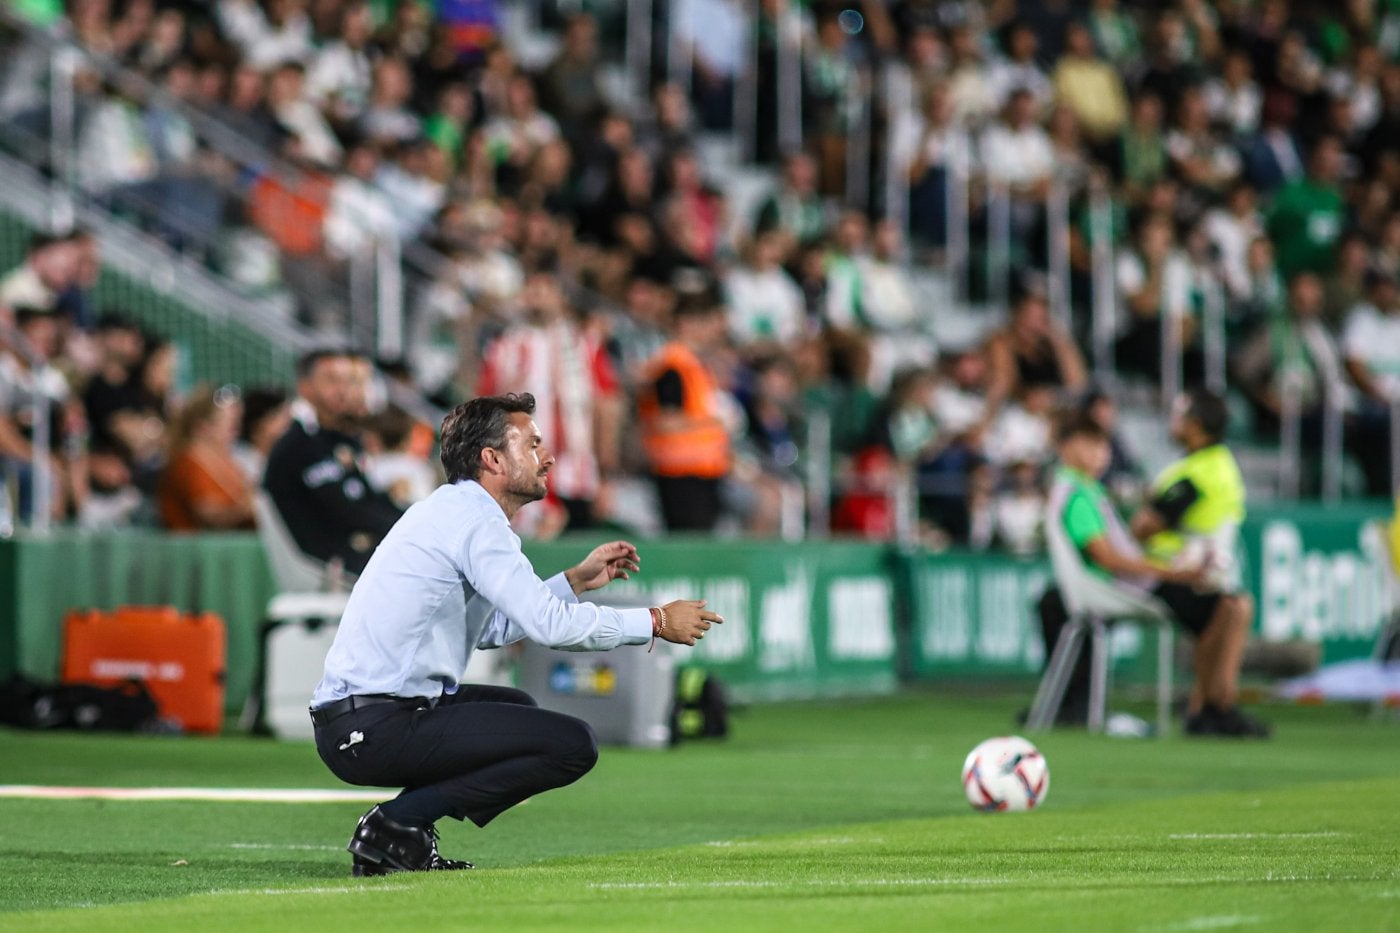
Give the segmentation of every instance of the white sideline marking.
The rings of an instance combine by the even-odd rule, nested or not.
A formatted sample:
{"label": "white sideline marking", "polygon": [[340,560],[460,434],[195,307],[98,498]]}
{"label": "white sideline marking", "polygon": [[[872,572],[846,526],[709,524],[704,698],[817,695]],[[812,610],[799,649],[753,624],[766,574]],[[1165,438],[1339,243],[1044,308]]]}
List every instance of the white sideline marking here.
{"label": "white sideline marking", "polygon": [[370,887],[318,887],[296,888],[270,888],[258,889],[252,892],[244,890],[215,891],[209,893],[222,894],[239,894],[256,893],[266,895],[298,895],[302,894],[325,895],[379,893],[385,893],[411,890],[405,886],[376,886]]}
{"label": "white sideline marking", "polygon": [[859,839],[847,836],[838,836],[786,841],[778,840],[716,840],[704,842],[704,846],[718,848],[742,847],[793,848],[824,846],[851,845],[861,843],[881,844],[884,840],[880,838]]}
{"label": "white sideline marking", "polygon": [[384,799],[386,792],[371,790],[219,788],[143,787],[131,788],[25,785],[0,785],[0,798],[53,799],[91,799],[141,801],[192,801],[294,803],[377,802]]}
{"label": "white sideline marking", "polygon": [[345,851],[344,846],[336,846],[301,844],[240,843],[231,843],[226,848],[239,850],[324,851],[341,852]]}
{"label": "white sideline marking", "polygon": [[[804,887],[855,888],[863,887],[1002,886],[1028,883],[1029,879],[979,878],[948,878],[876,879],[814,879],[803,881],[746,880],[638,882],[597,882],[588,884],[587,888],[614,890],[761,889]],[[1261,876],[1174,877],[1157,879],[1146,886],[1197,886],[1211,884],[1301,883],[1389,880],[1390,876],[1359,876],[1278,874],[1268,872]],[[1255,922],[1255,918],[1231,918],[1236,921]]]}
{"label": "white sideline marking", "polygon": [[590,883],[589,888],[638,890],[655,889],[717,889],[740,888],[782,888],[791,887],[795,884],[811,887],[871,887],[894,886],[986,886],[1010,884],[1006,879],[946,879],[929,878],[925,879],[871,879],[865,880],[813,879],[802,882],[733,880],[702,882],[612,882]]}
{"label": "white sideline marking", "polygon": [[1188,931],[1224,929],[1234,927],[1257,924],[1262,922],[1262,918],[1257,916],[1233,915],[1220,915],[1199,917],[1169,925],[1164,929]]}
{"label": "white sideline marking", "polygon": [[1338,832],[1323,831],[1325,832],[1273,833],[1195,833],[1171,834],[1167,838],[1179,840],[1222,840],[1245,839],[1277,839],[1338,837],[1345,834]]}

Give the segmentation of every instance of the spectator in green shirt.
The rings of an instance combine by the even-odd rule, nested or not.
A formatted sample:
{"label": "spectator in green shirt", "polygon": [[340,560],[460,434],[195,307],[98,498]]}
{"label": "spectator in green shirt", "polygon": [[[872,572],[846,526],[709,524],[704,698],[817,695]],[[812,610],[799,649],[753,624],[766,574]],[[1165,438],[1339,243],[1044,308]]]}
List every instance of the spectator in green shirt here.
{"label": "spectator in green shirt", "polygon": [[1195,677],[1185,730],[1192,735],[1268,736],[1267,726],[1243,714],[1236,706],[1240,653],[1237,649],[1247,636],[1250,619],[1243,604],[1208,586],[1206,566],[1168,567],[1145,558],[1132,535],[1117,516],[1098,477],[1107,466],[1112,452],[1107,434],[1097,423],[1081,415],[1070,418],[1059,431],[1060,464],[1049,499],[1046,521],[1058,521],[1091,572],[1164,603],[1175,620],[1196,638]]}
{"label": "spectator in green shirt", "polygon": [[1330,272],[1335,262],[1337,245],[1345,223],[1345,205],[1339,182],[1342,167],[1343,151],[1340,140],[1334,136],[1324,136],[1314,145],[1307,176],[1288,184],[1278,192],[1268,218],[1268,233],[1276,245],[1278,266],[1285,279],[1305,270],[1322,275]]}

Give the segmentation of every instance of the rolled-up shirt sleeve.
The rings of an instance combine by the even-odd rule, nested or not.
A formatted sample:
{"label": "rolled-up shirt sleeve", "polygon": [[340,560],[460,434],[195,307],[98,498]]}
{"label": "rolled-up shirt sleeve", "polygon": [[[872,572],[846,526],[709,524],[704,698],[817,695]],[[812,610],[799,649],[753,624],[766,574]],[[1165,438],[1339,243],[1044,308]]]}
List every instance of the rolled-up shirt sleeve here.
{"label": "rolled-up shirt sleeve", "polygon": [[625,644],[646,644],[652,637],[651,615],[647,609],[617,609],[578,601],[563,573],[542,581],[522,552],[517,538],[504,522],[483,522],[467,534],[460,557],[465,577],[478,594],[496,607],[477,645],[487,649],[527,639],[545,646],[567,650],[606,650]]}

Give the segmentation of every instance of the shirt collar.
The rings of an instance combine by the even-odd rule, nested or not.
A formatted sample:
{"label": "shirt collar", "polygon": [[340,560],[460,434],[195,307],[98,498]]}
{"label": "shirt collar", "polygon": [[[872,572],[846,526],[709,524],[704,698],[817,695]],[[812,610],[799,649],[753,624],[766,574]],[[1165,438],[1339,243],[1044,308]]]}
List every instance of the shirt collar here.
{"label": "shirt collar", "polygon": [[319,432],[319,424],[316,413],[311,403],[304,398],[298,397],[292,402],[289,410],[292,418],[301,424],[308,435]]}
{"label": "shirt collar", "polygon": [[476,499],[484,505],[488,504],[496,509],[504,519],[505,514],[499,503],[494,498],[476,479],[461,479],[454,483],[454,487],[462,490],[468,497]]}

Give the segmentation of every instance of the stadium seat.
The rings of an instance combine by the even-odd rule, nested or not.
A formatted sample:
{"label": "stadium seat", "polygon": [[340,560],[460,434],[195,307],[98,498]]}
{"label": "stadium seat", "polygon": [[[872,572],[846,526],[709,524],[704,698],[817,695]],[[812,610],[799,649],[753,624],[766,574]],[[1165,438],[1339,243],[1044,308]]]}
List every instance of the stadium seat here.
{"label": "stadium seat", "polygon": [[280,593],[306,593],[329,592],[342,588],[332,567],[309,556],[298,547],[275,505],[266,493],[260,490],[254,493],[254,510],[259,537],[266,553]]}
{"label": "stadium seat", "polygon": [[279,592],[268,602],[260,634],[258,664],[253,686],[240,717],[240,727],[246,731],[271,731],[283,737],[307,737],[311,725],[304,712],[319,675],[335,624],[344,612],[349,593],[344,590],[342,577],[333,568],[306,555],[297,546],[270,497],[263,491],[254,492],[254,506],[259,536],[267,555]]}
{"label": "stadium seat", "polygon": [[1166,736],[1170,726],[1174,634],[1169,610],[1160,601],[1145,592],[1099,578],[1088,570],[1081,556],[1057,521],[1046,521],[1045,529],[1054,575],[1064,597],[1070,618],[1062,631],[1043,676],[1027,720],[1028,730],[1043,730],[1054,724],[1072,671],[1083,647],[1084,634],[1089,633],[1092,654],[1088,723],[1090,732],[1103,731],[1109,676],[1108,627],[1123,620],[1150,623],[1158,628],[1157,736]]}

